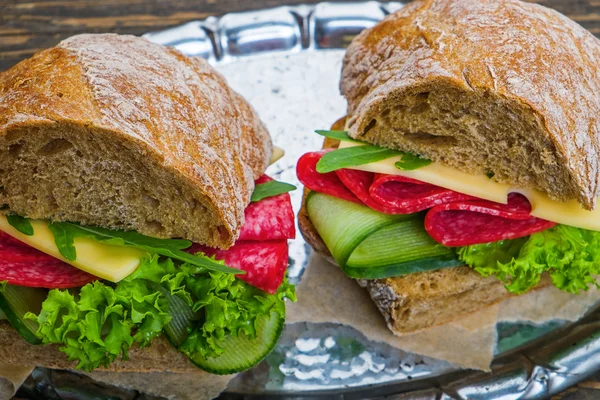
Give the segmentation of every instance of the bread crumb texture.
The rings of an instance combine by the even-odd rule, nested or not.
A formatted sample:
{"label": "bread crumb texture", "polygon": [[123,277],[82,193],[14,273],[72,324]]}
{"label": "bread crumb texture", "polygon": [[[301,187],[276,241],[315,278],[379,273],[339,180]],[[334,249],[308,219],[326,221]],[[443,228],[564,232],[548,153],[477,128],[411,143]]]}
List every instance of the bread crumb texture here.
{"label": "bread crumb texture", "polygon": [[407,5],[372,28],[364,31],[352,42],[345,57],[340,89],[348,101],[347,129],[352,137],[383,146],[413,152],[471,173],[493,172],[495,180],[526,188],[536,188],[559,200],[577,199],[585,209],[593,209],[598,195],[599,166],[600,70],[600,41],[583,28],[560,13],[538,5],[514,0],[418,0]]}
{"label": "bread crumb texture", "polygon": [[143,38],[106,34],[75,36],[18,64],[0,75],[0,203],[4,212],[11,211],[24,216],[130,230],[157,237],[180,237],[221,248],[231,246],[238,235],[256,178],[262,174],[268,163],[272,146],[269,134],[248,103],[229,88],[225,80],[203,60],[186,57],[177,51],[154,44]]}

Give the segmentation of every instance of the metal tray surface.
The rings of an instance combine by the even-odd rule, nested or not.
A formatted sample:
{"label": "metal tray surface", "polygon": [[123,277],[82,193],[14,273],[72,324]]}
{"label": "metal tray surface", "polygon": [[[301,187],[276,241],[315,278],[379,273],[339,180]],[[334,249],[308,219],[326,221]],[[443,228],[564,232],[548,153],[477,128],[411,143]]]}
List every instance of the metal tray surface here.
{"label": "metal tray surface", "polygon": [[[288,324],[276,349],[265,361],[252,370],[238,375],[221,398],[294,398],[361,399],[388,396],[395,399],[531,399],[546,398],[582,380],[600,369],[600,310],[596,310],[574,325],[555,320],[542,326],[504,323],[498,325],[497,356],[492,366],[493,373],[461,370],[446,362],[401,351],[384,344],[371,342],[353,328],[332,324]],[[345,112],[345,100],[339,95],[338,84],[343,50],[356,34],[403,6],[398,2],[382,3],[372,1],[359,3],[322,3],[311,6],[281,7],[254,12],[229,14],[222,17],[192,22],[165,31],[148,33],[144,36],[155,42],[176,48],[188,55],[205,58],[226,76],[231,86],[247,98],[267,125],[276,144],[286,149],[286,156],[267,171],[274,177],[301,186],[295,177],[295,162],[304,152],[320,148],[323,139],[311,132],[315,129],[326,129]],[[312,251],[300,237],[290,243],[290,279],[297,284],[313,256]],[[30,386],[59,381],[58,371],[38,370],[29,381]],[[302,191],[298,190],[292,195],[295,211],[299,209]]]}
{"label": "metal tray surface", "polygon": [[[296,324],[287,326],[276,350],[259,367],[240,375],[231,382],[224,397],[272,396],[360,398],[403,394],[423,398],[493,399],[505,398],[524,399],[543,398],[560,391],[600,369],[600,316],[597,311],[578,324],[567,325],[559,320],[542,326],[505,324],[498,325],[497,359],[493,365],[493,374],[461,370],[445,362],[404,352],[383,344],[368,341],[361,333],[351,328],[332,324]],[[312,130],[327,127],[345,112],[345,102],[339,94],[338,85],[343,50],[360,31],[373,25],[390,13],[403,6],[399,2],[382,3],[371,1],[359,3],[322,3],[312,6],[281,7],[259,11],[233,14],[190,23],[172,29],[145,35],[152,41],[177,48],[186,54],[204,57],[226,76],[231,85],[251,102],[267,125],[277,145],[286,149],[286,157],[268,172],[278,178],[299,185],[295,175],[295,162],[303,152],[320,148],[321,140]],[[293,281],[298,282],[313,253],[299,237],[290,246],[290,275]],[[302,192],[296,191],[293,197],[294,207],[298,211]]]}

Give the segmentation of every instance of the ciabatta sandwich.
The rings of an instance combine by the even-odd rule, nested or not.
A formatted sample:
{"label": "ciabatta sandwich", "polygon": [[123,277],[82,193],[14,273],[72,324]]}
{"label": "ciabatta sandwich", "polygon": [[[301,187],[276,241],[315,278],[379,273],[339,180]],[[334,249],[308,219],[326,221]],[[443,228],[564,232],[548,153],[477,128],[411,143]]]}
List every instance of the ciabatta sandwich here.
{"label": "ciabatta sandwich", "polygon": [[287,240],[294,236],[293,212],[287,192],[290,188],[263,175],[272,155],[272,139],[250,105],[228,86],[225,80],[203,60],[188,58],[178,52],[132,36],[104,35],[80,35],[68,39],[0,74],[0,298],[6,321],[0,321],[0,358],[4,363],[31,364],[60,368],[135,370],[187,370],[193,365],[217,374],[233,373],[254,366],[273,348],[280,334],[285,316],[284,298],[294,298],[293,287],[286,282]]}
{"label": "ciabatta sandwich", "polygon": [[355,38],[345,53],[340,89],[348,102],[347,118],[331,130],[318,132],[327,137],[323,151],[306,154],[298,161],[297,174],[309,192],[300,215],[300,227],[307,241],[317,250],[330,256],[350,276],[366,286],[394,333],[406,333],[442,323],[528,290],[551,284],[574,294],[597,284],[595,278],[600,271],[600,212],[596,206],[599,180],[600,124],[600,41],[576,23],[548,8],[515,0],[425,0],[412,2]]}

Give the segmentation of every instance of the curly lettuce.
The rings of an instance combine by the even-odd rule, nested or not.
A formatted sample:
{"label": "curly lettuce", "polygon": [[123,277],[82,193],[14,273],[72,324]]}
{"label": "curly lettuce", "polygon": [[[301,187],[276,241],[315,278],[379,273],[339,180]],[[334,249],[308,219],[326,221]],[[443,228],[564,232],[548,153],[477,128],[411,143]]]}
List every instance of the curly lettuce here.
{"label": "curly lettuce", "polygon": [[256,327],[260,316],[268,316],[275,311],[281,318],[285,318],[285,305],[283,299],[287,298],[296,301],[295,288],[285,280],[274,295],[267,295],[262,291],[230,275],[221,274],[213,279],[204,281],[189,281],[185,283],[196,300],[191,307],[196,312],[202,312],[205,316],[205,320],[194,327],[190,334],[178,349],[193,359],[199,354],[204,358],[217,357],[225,350],[220,344],[226,336],[244,334],[251,339],[255,338],[257,334]]}
{"label": "curly lettuce", "polygon": [[523,293],[536,286],[544,273],[547,273],[556,287],[567,292],[576,293],[582,290],[586,290],[593,285],[598,286],[595,276],[600,274],[600,232],[596,232],[563,225],[558,225],[550,229],[537,233],[525,238],[474,245],[459,248],[457,252],[460,259],[484,276],[494,276],[503,281],[508,291],[517,294]]}
{"label": "curly lettuce", "polygon": [[[250,336],[254,335],[253,325],[258,318],[275,310],[285,315],[284,298],[295,299],[294,287],[285,282],[275,295],[269,295],[237,279],[231,274],[212,271],[190,263],[176,264],[169,258],[147,255],[135,272],[117,284],[109,284],[98,281],[86,285],[78,291],[54,289],[50,291],[39,315],[28,313],[25,317],[37,322],[39,326],[37,333],[45,344],[60,344],[60,350],[68,355],[70,360],[78,361],[77,368],[88,371],[103,366],[107,366],[119,357],[126,361],[130,349],[135,346],[144,347],[160,334],[172,318],[167,295],[178,295],[198,313],[198,322],[181,349],[188,355],[198,352],[204,355],[216,356],[224,350],[218,345],[218,339],[243,332]],[[155,290],[159,284],[162,290]]]}

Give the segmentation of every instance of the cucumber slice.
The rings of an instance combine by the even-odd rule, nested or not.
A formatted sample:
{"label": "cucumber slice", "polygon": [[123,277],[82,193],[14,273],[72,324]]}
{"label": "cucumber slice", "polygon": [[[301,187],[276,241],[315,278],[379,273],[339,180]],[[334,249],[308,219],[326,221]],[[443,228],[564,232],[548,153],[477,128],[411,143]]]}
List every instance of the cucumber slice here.
{"label": "cucumber slice", "polygon": [[311,192],[306,200],[307,212],[311,221],[336,261],[340,266],[345,265],[355,248],[371,234],[386,226],[402,221],[416,218],[419,214],[397,215],[389,215],[377,212],[365,206],[343,200],[317,192]]}
{"label": "cucumber slice", "polygon": [[[187,357],[198,367],[213,374],[223,375],[236,373],[250,368],[260,362],[271,352],[278,341],[284,325],[284,319],[276,312],[272,312],[269,318],[265,317],[259,318],[257,322],[256,338],[250,339],[244,335],[236,336],[229,336],[222,340],[220,344],[225,350],[221,355],[215,358],[205,358],[199,355]],[[160,285],[152,284],[155,289],[160,291],[169,300],[169,308],[172,320],[163,328],[167,339],[177,348],[183,344],[203,313],[194,313],[192,309],[181,297],[171,295],[168,290]]]}
{"label": "cucumber slice", "polygon": [[377,212],[367,207],[320,193],[311,192],[306,201],[307,211],[311,221],[338,264],[349,277],[360,279],[376,279],[463,265],[458,259],[454,249],[440,245],[431,238],[424,229],[422,213],[403,215],[389,215]]}
{"label": "cucumber slice", "polygon": [[431,238],[423,228],[423,220],[419,218],[387,226],[372,234],[356,247],[348,260],[345,271],[348,276],[366,279],[375,279],[384,276],[399,276],[419,272],[463,265],[457,258],[454,249],[440,245]]}
{"label": "cucumber slice", "polygon": [[199,355],[190,359],[195,365],[204,370],[213,374],[224,375],[236,373],[250,368],[254,366],[264,359],[274,348],[278,341],[284,326],[284,319],[276,312],[272,312],[269,317],[263,316],[257,320],[257,334],[254,339],[250,339],[243,334],[236,336],[229,336],[222,340],[220,344],[226,349],[220,356],[213,358],[204,358]]}
{"label": "cucumber slice", "polygon": [[189,335],[190,331],[193,327],[194,321],[199,320],[199,314],[195,313],[185,300],[179,296],[170,294],[169,290],[159,284],[150,281],[149,283],[153,289],[162,293],[167,299],[169,303],[169,312],[172,318],[170,322],[163,328],[168,339],[174,347],[178,348],[186,339]]}
{"label": "cucumber slice", "polygon": [[41,311],[43,302],[47,299],[48,293],[48,289],[26,287],[11,285],[6,285],[5,289],[0,292],[0,307],[5,314],[7,319],[13,328],[28,342],[35,345],[42,344],[42,340],[37,335],[38,326],[37,322],[23,318],[28,311],[38,315]]}

